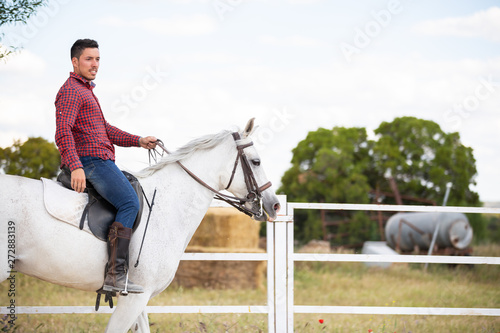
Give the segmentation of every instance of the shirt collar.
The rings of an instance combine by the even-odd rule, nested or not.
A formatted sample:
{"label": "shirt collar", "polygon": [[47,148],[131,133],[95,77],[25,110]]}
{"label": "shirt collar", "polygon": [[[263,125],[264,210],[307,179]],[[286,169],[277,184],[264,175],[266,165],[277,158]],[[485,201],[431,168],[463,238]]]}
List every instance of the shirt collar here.
{"label": "shirt collar", "polygon": [[70,72],[70,77],[72,77],[80,81],[86,85],[88,87],[92,89],[97,85],[93,82],[88,80],[77,74],[73,72]]}

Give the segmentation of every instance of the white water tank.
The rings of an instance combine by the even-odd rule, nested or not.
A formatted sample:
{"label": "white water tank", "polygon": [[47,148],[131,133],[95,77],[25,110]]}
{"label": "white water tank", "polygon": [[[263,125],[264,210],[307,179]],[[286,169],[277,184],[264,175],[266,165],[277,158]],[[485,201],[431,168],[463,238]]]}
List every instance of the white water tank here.
{"label": "white water tank", "polygon": [[385,232],[387,243],[391,248],[395,249],[398,243],[400,251],[413,251],[416,245],[420,250],[428,250],[431,243],[434,231],[438,226],[438,232],[436,240],[436,245],[440,248],[453,248],[462,250],[468,247],[472,240],[473,235],[473,231],[466,216],[461,213],[414,212],[416,213],[398,213],[391,217],[387,222],[385,228]]}

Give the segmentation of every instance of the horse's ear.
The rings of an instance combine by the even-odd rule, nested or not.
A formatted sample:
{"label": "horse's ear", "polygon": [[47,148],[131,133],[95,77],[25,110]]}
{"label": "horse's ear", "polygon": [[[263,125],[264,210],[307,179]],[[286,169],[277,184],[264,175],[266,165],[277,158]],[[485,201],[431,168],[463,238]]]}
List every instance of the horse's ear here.
{"label": "horse's ear", "polygon": [[249,136],[252,132],[254,128],[254,122],[255,118],[251,118],[247,123],[243,132],[243,137],[245,138]]}

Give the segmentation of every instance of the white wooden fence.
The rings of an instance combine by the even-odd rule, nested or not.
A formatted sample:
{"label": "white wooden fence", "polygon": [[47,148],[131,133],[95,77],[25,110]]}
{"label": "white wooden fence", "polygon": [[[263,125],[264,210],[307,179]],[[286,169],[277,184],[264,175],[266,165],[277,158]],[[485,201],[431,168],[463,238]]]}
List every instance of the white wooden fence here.
{"label": "white wooden fence", "polygon": [[[148,313],[227,313],[268,314],[268,332],[293,333],[294,313],[360,314],[407,315],[435,315],[500,316],[500,308],[453,308],[419,307],[332,306],[313,306],[295,305],[294,300],[294,261],[364,262],[427,263],[477,264],[500,265],[500,257],[446,256],[403,255],[336,254],[294,253],[293,217],[295,210],[303,209],[350,210],[362,211],[451,212],[500,214],[500,208],[456,207],[355,204],[288,203],[285,196],[280,196],[282,210],[276,221],[267,223],[267,253],[185,253],[181,260],[267,261],[267,304],[262,305],[218,306],[147,306]],[[16,306],[16,314],[55,314],[96,313],[93,306]],[[102,305],[98,313],[110,313],[114,310]],[[0,308],[0,314],[9,314],[5,305]],[[222,207],[226,205],[217,203],[212,207]]]}

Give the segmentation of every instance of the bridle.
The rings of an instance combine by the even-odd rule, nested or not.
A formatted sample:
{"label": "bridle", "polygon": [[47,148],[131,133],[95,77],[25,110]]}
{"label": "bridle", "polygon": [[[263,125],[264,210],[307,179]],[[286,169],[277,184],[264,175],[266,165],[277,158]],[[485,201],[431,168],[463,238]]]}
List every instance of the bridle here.
{"label": "bridle", "polygon": [[[230,187],[235,175],[238,164],[240,161],[248,193],[245,198],[232,196],[221,192],[215,189],[202,180],[183,165],[180,161],[176,161],[179,166],[184,170],[196,181],[201,185],[214,193],[214,198],[223,201],[236,208],[240,211],[252,217],[254,216],[258,218],[262,216],[264,213],[262,205],[262,192],[272,186],[270,181],[259,187],[247,157],[244,152],[244,149],[253,145],[252,141],[245,143],[237,143],[242,138],[238,132],[233,132],[232,135],[236,143],[237,154],[231,176],[225,190]],[[158,140],[156,143],[163,151],[169,154],[169,152],[164,146],[162,141]],[[246,208],[245,203],[252,203],[252,209]],[[257,206],[257,210],[253,208]],[[153,150],[150,150],[150,155]]]}

